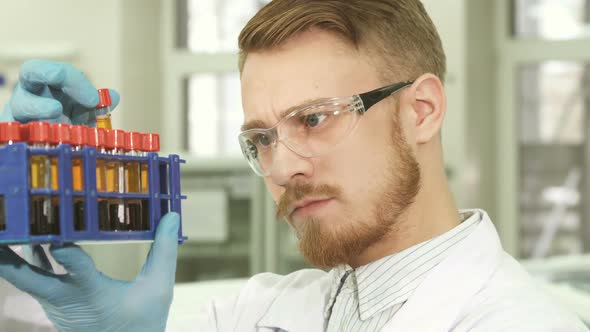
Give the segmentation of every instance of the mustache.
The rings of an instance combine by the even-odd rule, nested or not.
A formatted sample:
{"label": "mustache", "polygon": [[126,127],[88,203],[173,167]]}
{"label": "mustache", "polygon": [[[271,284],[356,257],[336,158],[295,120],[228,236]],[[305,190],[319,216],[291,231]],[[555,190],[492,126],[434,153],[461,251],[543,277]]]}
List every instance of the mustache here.
{"label": "mustache", "polygon": [[308,197],[335,197],[340,196],[342,190],[338,187],[325,184],[315,185],[308,183],[298,183],[291,185],[287,185],[285,192],[281,196],[277,205],[276,216],[277,219],[287,217],[289,213],[290,207],[298,201]]}

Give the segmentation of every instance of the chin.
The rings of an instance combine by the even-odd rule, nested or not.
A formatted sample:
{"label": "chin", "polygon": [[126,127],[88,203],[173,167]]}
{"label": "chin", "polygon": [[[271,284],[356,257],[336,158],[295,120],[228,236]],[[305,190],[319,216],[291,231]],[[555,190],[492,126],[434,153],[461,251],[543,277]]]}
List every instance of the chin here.
{"label": "chin", "polygon": [[299,220],[292,224],[297,234],[299,241],[299,250],[309,263],[317,267],[324,268],[331,268],[338,265],[349,263],[352,257],[356,257],[376,242],[380,241],[387,232],[388,227],[386,224],[377,222],[376,218],[357,219],[346,216],[331,216],[331,218],[310,218],[303,220]]}

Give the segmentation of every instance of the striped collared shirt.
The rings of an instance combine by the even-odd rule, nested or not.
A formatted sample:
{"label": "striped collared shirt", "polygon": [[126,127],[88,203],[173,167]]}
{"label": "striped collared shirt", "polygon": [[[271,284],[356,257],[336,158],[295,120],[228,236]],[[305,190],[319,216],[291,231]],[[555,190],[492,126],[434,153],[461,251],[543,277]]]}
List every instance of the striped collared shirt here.
{"label": "striped collared shirt", "polygon": [[326,309],[325,316],[327,323],[327,331],[379,331],[395,315],[404,304],[430,271],[447,256],[450,248],[470,234],[480,222],[482,217],[479,211],[466,211],[460,214],[463,221],[460,225],[437,237],[411,247],[393,255],[388,256],[364,266],[354,269],[347,265],[336,267],[331,272],[333,279],[330,300]]}

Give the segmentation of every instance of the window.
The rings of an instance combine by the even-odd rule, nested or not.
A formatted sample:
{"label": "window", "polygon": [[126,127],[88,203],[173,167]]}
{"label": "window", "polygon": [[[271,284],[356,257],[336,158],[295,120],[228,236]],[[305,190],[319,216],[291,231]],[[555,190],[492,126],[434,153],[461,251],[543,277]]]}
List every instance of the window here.
{"label": "window", "polygon": [[550,256],[590,252],[590,208],[585,203],[590,195],[589,177],[590,151],[590,119],[587,115],[590,108],[589,88],[590,48],[587,39],[590,35],[590,0],[503,0],[495,3],[498,15],[497,26],[497,49],[500,50],[496,80],[498,97],[496,142],[497,210],[496,218],[504,246],[510,253],[522,258],[540,258]]}
{"label": "window", "polygon": [[187,114],[186,129],[187,135],[187,149],[191,154],[201,157],[230,156],[241,155],[240,148],[238,143],[237,136],[243,121],[243,116],[241,107],[240,86],[239,76],[237,72],[227,73],[201,73],[192,75],[186,80],[187,87],[186,96],[188,104],[186,110]]}
{"label": "window", "polygon": [[177,0],[163,3],[163,42],[164,46],[163,61],[164,89],[163,93],[166,110],[166,121],[163,125],[162,136],[163,148],[199,158],[241,158],[237,137],[242,121],[242,111],[239,78],[237,65],[238,57],[238,35],[245,24],[268,0]]}
{"label": "window", "polygon": [[564,255],[582,252],[585,239],[581,223],[586,219],[580,204],[580,198],[585,195],[581,183],[587,176],[585,170],[586,140],[587,124],[585,120],[589,107],[585,93],[588,90],[586,76],[588,66],[584,62],[564,61],[544,61],[520,66],[518,77],[518,88],[520,92],[517,98],[517,108],[520,120],[518,126],[520,135],[519,152],[519,184],[520,256],[525,257],[543,257],[551,255]]}
{"label": "window", "polygon": [[541,63],[529,64],[521,66],[519,75],[520,103],[520,140],[524,143],[582,143],[584,139],[584,131],[585,91],[589,90],[584,76],[587,71],[584,63],[561,61],[545,61]]}
{"label": "window", "polygon": [[180,25],[178,36],[178,47],[185,47],[192,52],[196,53],[235,52],[238,50],[237,43],[239,33],[246,23],[257,11],[261,7],[269,1],[249,0],[181,0],[177,8]]}
{"label": "window", "polygon": [[586,0],[514,0],[513,4],[514,8],[514,36],[521,38],[534,38],[552,40],[568,40],[578,38],[586,38],[590,36],[590,2]]}

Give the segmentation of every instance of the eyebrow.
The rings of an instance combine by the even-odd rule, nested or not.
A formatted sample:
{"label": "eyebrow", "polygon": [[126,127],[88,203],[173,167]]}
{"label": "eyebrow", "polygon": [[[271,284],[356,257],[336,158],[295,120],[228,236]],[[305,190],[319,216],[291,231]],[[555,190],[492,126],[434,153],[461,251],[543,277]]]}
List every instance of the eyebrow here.
{"label": "eyebrow", "polygon": [[[241,128],[242,132],[247,130],[254,129],[266,129],[272,127],[267,125],[264,121],[260,120],[250,120],[243,124]],[[308,99],[302,103],[284,110],[279,113],[279,121],[280,121],[295,110],[302,106],[319,99]]]}

